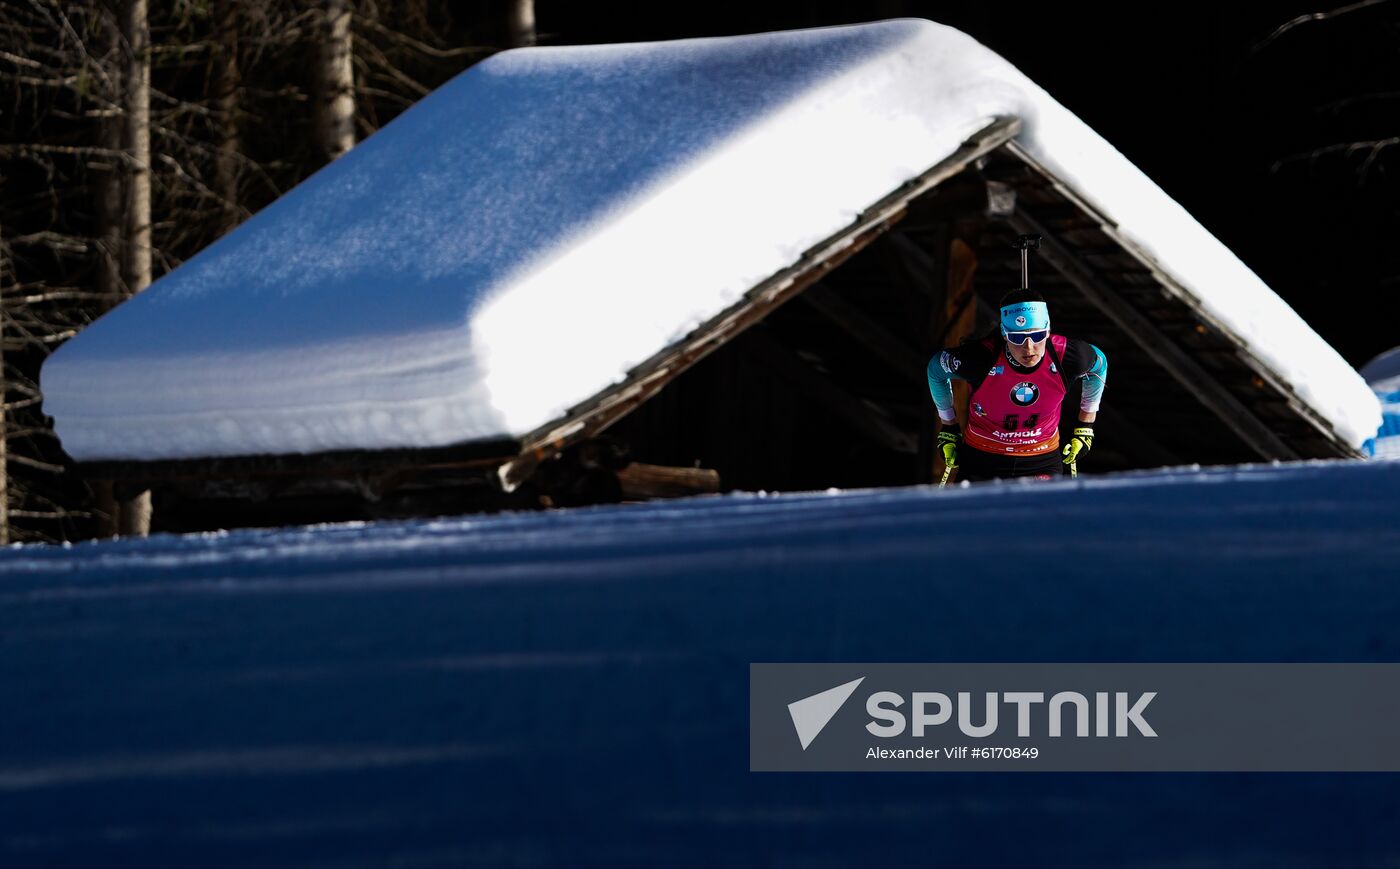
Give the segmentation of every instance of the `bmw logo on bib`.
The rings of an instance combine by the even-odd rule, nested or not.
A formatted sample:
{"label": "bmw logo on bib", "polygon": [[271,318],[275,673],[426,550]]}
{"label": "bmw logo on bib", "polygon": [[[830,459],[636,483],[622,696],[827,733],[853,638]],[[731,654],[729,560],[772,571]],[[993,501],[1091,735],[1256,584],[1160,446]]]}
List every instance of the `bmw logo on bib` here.
{"label": "bmw logo on bib", "polygon": [[1013,402],[1019,406],[1025,407],[1034,403],[1038,398],[1038,388],[1033,382],[1022,382],[1015,385],[1011,391],[1010,396]]}

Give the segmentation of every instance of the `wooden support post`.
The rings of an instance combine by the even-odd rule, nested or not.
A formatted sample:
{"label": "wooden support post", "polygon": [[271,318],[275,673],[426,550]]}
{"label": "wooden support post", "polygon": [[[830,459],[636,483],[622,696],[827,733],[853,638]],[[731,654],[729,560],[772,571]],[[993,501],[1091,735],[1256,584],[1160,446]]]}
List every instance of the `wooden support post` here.
{"label": "wooden support post", "polygon": [[110,491],[115,504],[115,532],[117,536],[144,537],[149,535],[152,518],[152,492],[145,481],[126,481],[113,481]]}

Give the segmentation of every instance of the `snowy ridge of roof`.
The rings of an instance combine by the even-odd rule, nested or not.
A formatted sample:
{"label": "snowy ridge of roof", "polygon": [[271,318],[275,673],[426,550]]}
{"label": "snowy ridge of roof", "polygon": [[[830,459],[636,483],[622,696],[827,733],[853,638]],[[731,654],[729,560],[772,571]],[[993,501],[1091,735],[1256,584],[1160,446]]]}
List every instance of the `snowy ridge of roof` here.
{"label": "snowy ridge of roof", "polygon": [[1021,144],[1117,222],[1355,446],[1375,432],[1380,410],[1361,378],[1256,276],[1126,159],[1009,64],[962,33],[924,21],[900,20],[859,26],[665,43],[519,50],[498,55],[450,81],[371,138],[59,349],[43,369],[46,404],[69,453],[80,460],[147,459],[435,446],[528,433],[624,377],[632,367],[740,299],[746,291],[852,221],[865,207],[945,157],[997,115],[1022,117]]}

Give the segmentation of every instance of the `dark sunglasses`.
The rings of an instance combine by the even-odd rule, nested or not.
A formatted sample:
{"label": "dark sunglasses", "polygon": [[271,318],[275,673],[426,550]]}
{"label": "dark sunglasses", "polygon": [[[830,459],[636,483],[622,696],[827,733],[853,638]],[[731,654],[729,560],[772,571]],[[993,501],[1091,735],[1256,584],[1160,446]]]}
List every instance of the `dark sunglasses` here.
{"label": "dark sunglasses", "polygon": [[1028,340],[1033,343],[1038,343],[1046,339],[1049,333],[1049,330],[1034,330],[1036,331],[1012,332],[1007,332],[1003,333],[1007,341],[1014,345],[1022,345]]}

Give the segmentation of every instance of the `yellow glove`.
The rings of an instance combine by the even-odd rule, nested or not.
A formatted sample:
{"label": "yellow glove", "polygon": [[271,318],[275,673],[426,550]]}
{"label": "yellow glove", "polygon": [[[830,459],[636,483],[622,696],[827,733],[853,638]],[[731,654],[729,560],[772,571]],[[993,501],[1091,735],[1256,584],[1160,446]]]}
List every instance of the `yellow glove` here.
{"label": "yellow glove", "polygon": [[1074,465],[1081,453],[1087,453],[1092,447],[1094,436],[1094,431],[1092,427],[1087,425],[1082,425],[1074,429],[1070,441],[1062,448],[1063,463],[1067,465]]}
{"label": "yellow glove", "polygon": [[937,442],[943,457],[945,467],[950,468],[957,467],[958,446],[963,437],[958,425],[953,422],[937,434]]}

